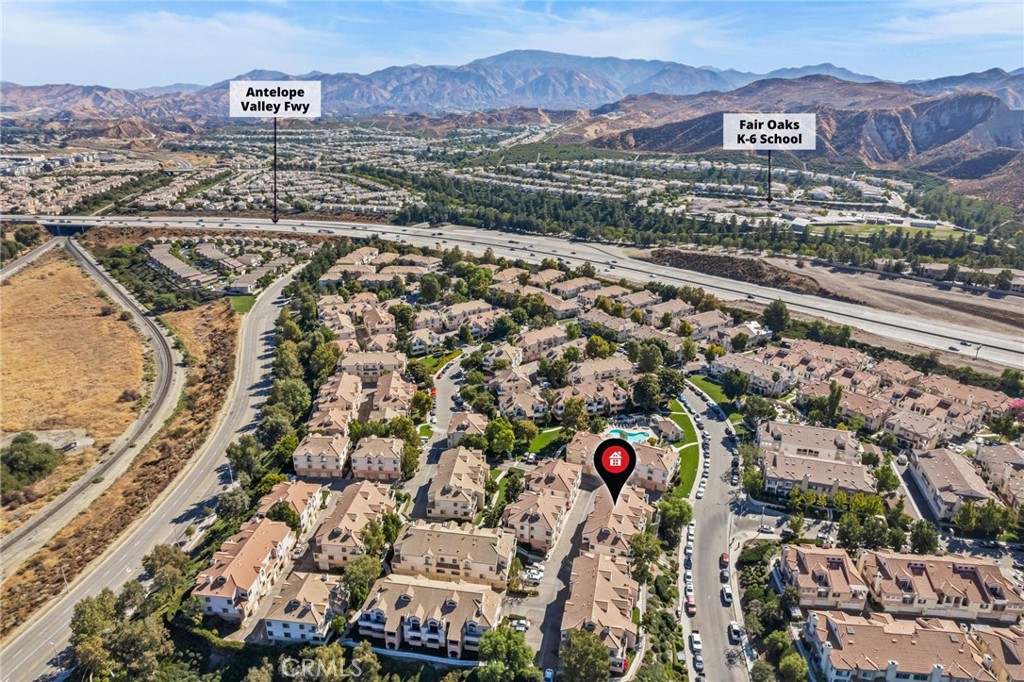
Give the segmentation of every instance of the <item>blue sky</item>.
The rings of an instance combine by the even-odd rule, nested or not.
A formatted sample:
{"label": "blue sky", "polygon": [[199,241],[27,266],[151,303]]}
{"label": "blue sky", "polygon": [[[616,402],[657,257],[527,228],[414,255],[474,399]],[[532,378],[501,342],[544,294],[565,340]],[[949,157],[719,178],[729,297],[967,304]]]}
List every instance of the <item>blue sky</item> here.
{"label": "blue sky", "polygon": [[1000,2],[912,2],[861,0],[838,2],[507,2],[476,0],[409,2],[291,2],[47,2],[3,0],[1,79],[25,84],[68,83],[137,87],[183,82],[209,84],[259,67],[297,74],[312,71],[364,73],[396,64],[459,64],[511,49],[532,48],[586,55],[669,60],[695,65],[763,72],[782,67],[831,62],[858,72],[895,80],[929,78],[999,67],[1010,70],[1024,66],[1024,8],[1020,0]]}

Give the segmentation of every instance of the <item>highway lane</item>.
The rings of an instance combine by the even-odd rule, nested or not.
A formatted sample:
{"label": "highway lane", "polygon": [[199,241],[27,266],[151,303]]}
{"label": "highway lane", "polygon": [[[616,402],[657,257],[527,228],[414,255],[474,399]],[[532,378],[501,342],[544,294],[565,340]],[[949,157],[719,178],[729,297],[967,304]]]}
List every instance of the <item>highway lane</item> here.
{"label": "highway lane", "polygon": [[362,223],[300,220],[281,220],[276,225],[268,219],[236,218],[228,215],[221,218],[160,217],[142,218],[123,216],[87,218],[40,217],[47,224],[61,225],[60,220],[80,225],[113,224],[159,229],[164,226],[218,230],[260,230],[281,233],[334,234],[348,236],[378,236],[420,246],[458,247],[479,255],[489,248],[498,256],[538,262],[544,258],[562,258],[573,266],[589,261],[602,276],[656,281],[679,285],[700,286],[724,300],[751,299],[762,304],[780,298],[793,310],[819,316],[837,323],[847,324],[884,337],[935,349],[946,349],[964,339],[973,344],[979,358],[1016,368],[1024,367],[1024,339],[951,324],[945,321],[883,311],[860,305],[775,289],[627,258],[619,247],[570,241],[554,237],[520,234],[452,225],[432,229]]}
{"label": "highway lane", "polygon": [[0,270],[0,281],[4,280],[8,277],[20,271],[45,253],[59,246],[63,246],[64,241],[61,237],[56,237],[32,249],[4,265]]}
{"label": "highway lane", "polygon": [[109,487],[127,469],[140,448],[154,436],[174,410],[187,378],[180,353],[173,348],[171,340],[127,290],[108,276],[96,262],[72,238],[58,237],[52,241],[66,249],[113,300],[130,313],[137,328],[147,339],[153,351],[155,375],[150,403],[111,445],[107,457],[81,476],[65,491],[23,524],[0,540],[4,576],[8,575],[27,559]]}
{"label": "highway lane", "polygon": [[290,273],[262,293],[251,311],[244,317],[240,332],[235,379],[215,429],[189,465],[151,506],[149,512],[134,523],[108,551],[72,583],[68,591],[52,601],[7,638],[0,655],[3,663],[0,680],[18,682],[38,679],[60,672],[54,661],[55,652],[64,652],[68,642],[70,621],[75,603],[108,587],[116,591],[127,581],[141,575],[141,558],[156,544],[176,542],[184,537],[186,527],[200,520],[203,508],[229,483],[225,454],[226,446],[241,434],[253,428],[258,410],[267,395],[272,364],[272,329],[282,303],[281,291],[291,279]]}

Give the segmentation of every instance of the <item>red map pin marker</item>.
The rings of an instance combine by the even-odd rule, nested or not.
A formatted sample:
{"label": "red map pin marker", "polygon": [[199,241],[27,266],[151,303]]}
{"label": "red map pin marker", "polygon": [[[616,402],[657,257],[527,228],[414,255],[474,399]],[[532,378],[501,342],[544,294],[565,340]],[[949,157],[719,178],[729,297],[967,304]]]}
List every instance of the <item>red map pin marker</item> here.
{"label": "red map pin marker", "polygon": [[629,442],[623,439],[611,438],[601,442],[595,451],[594,458],[594,467],[613,497],[613,503],[617,501],[619,495],[636,466],[636,457],[635,450]]}

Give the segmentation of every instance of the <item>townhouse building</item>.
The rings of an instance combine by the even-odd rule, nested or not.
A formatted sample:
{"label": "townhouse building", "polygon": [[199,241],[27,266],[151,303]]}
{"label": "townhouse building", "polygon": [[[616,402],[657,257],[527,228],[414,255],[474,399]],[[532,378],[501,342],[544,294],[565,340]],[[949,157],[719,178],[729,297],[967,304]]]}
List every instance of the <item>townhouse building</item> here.
{"label": "townhouse building", "polygon": [[633,376],[635,371],[632,363],[626,357],[619,355],[614,355],[608,358],[588,359],[574,365],[570,370],[568,379],[571,384],[578,384],[613,380],[621,378],[629,378]]}
{"label": "townhouse building", "polygon": [[398,438],[388,437],[367,436],[361,439],[351,454],[351,473],[354,478],[382,482],[395,482],[401,479],[401,462],[404,449],[404,442]]}
{"label": "townhouse building", "polygon": [[582,291],[593,290],[601,289],[601,282],[588,277],[578,277],[554,284],[549,288],[553,293],[565,299],[576,298]]}
{"label": "townhouse building", "polygon": [[313,545],[313,559],[318,568],[324,571],[344,568],[350,560],[365,553],[364,545],[361,536],[363,529],[372,522],[382,523],[384,515],[396,512],[397,504],[389,487],[368,481],[360,481],[346,487],[337,497],[336,504],[315,534]]}
{"label": "townhouse building", "polygon": [[348,437],[337,434],[331,435],[319,435],[311,434],[304,437],[292,456],[293,466],[297,476],[308,478],[339,478],[343,477],[348,460],[350,441]]}
{"label": "townhouse building", "polygon": [[582,483],[583,467],[560,459],[549,459],[524,476],[524,489],[528,491],[556,495],[564,498],[566,506],[571,508],[577,501]]}
{"label": "townhouse building", "polygon": [[665,327],[664,321],[667,319],[669,323],[667,327],[674,327],[677,321],[687,317],[693,314],[695,310],[694,306],[680,299],[669,299],[669,300],[657,303],[647,308],[644,312],[644,320],[646,324],[661,327]]}
{"label": "townhouse building", "polygon": [[[892,412],[891,404],[886,400],[857,393],[842,392],[837,412],[837,416],[844,420],[848,421],[856,417],[863,421],[864,428],[870,431],[877,431],[882,429],[886,419]],[[809,398],[827,398],[830,393],[830,384],[819,381],[804,385],[798,390],[795,401],[797,405],[803,406]]]}
{"label": "townhouse building", "polygon": [[538,360],[543,354],[552,349],[562,345],[569,341],[567,333],[563,327],[556,325],[528,330],[522,333],[516,343],[522,350],[522,362],[532,362]]}
{"label": "townhouse building", "polygon": [[445,337],[430,328],[417,328],[409,333],[410,355],[416,357],[426,355],[434,352],[443,346]]}
{"label": "townhouse building", "polygon": [[731,353],[715,359],[709,364],[706,371],[708,376],[719,381],[725,373],[731,370],[735,370],[749,377],[751,382],[751,388],[754,392],[771,397],[779,397],[788,393],[790,389],[797,385],[797,376],[787,369],[768,365],[751,356]]}
{"label": "townhouse building", "polygon": [[863,611],[867,602],[868,588],[846,550],[835,548],[821,548],[809,545],[782,545],[779,563],[779,574],[784,584],[795,586],[800,593],[800,606],[813,609]]}
{"label": "townhouse building", "polygon": [[524,491],[517,500],[506,505],[502,517],[504,525],[515,533],[518,542],[536,552],[545,554],[553,548],[565,526],[569,514],[568,499],[553,490],[538,488]]}
{"label": "townhouse building", "polygon": [[858,556],[858,569],[866,583],[872,600],[888,613],[903,617],[927,617],[950,618],[969,621],[984,620],[1015,624],[1024,611],[1024,599],[1017,593],[1013,582],[1004,576],[996,562],[988,558],[951,554],[943,556],[904,554],[889,551],[865,550]]}
{"label": "townhouse building", "polygon": [[449,423],[447,435],[447,444],[449,448],[455,448],[466,435],[478,435],[485,436],[487,425],[489,421],[485,415],[473,412],[457,412],[452,414]]}
{"label": "townhouse building", "polygon": [[354,375],[363,380],[376,380],[386,373],[398,373],[404,371],[407,360],[406,354],[394,352],[358,352],[346,355],[341,358],[339,365],[345,373]]}
{"label": "townhouse building", "polygon": [[802,491],[812,490],[819,493],[823,493],[830,499],[840,490],[847,495],[862,493],[868,494],[874,492],[874,480],[869,468],[861,463],[791,455],[777,452],[772,452],[761,461],[765,484],[765,492],[779,496],[788,496],[793,488],[798,488]]}
{"label": "townhouse building", "polygon": [[310,529],[315,523],[326,500],[327,489],[322,485],[295,480],[283,482],[274,486],[269,493],[259,499],[257,505],[257,516],[265,516],[277,504],[286,504],[298,515],[300,522],[300,532],[304,532]]}
{"label": "townhouse building", "polygon": [[344,588],[339,577],[326,574],[293,572],[263,619],[267,638],[273,644],[291,645],[296,644],[320,645],[328,642],[332,636],[330,626],[334,616],[345,614],[344,597]]}
{"label": "townhouse building", "polygon": [[242,525],[239,532],[225,540],[218,551],[214,553],[208,566],[200,571],[196,577],[193,593],[200,601],[203,613],[209,616],[217,616],[226,621],[243,622],[257,611],[264,598],[281,575],[289,554],[296,544],[296,534],[284,523],[263,518],[255,518]]}
{"label": "townhouse building", "polygon": [[481,527],[453,522],[433,523],[418,520],[406,527],[395,543],[391,565],[393,573],[412,576],[421,575],[438,580],[462,581],[486,584],[503,591],[508,584],[509,572],[516,551],[516,536],[506,529]]}
{"label": "townhouse building", "polygon": [[965,502],[970,501],[976,504],[982,504],[989,500],[997,500],[996,495],[992,492],[967,458],[951,450],[942,448],[928,451],[914,451],[910,458],[910,470],[935,517],[944,520],[951,520]]}
{"label": "townhouse building", "polygon": [[371,409],[368,415],[369,421],[390,420],[398,416],[407,416],[411,414],[413,397],[417,391],[417,385],[404,379],[401,374],[391,373],[383,376],[378,380],[377,385],[371,397]]}
{"label": "townhouse building", "polygon": [[428,490],[426,513],[428,518],[437,520],[456,519],[471,521],[486,505],[485,487],[489,474],[489,469],[482,454],[477,451],[461,447],[456,447],[441,454],[435,476],[431,480]]}
{"label": "townhouse building", "polygon": [[852,462],[859,462],[861,450],[860,444],[853,432],[843,430],[775,421],[768,421],[761,424],[755,434],[755,440],[765,457],[778,453],[787,455]]}
{"label": "townhouse building", "polygon": [[612,380],[603,380],[570,385],[557,391],[558,397],[554,411],[555,417],[560,419],[564,413],[565,403],[571,399],[578,398],[584,401],[588,413],[592,415],[608,416],[621,413],[627,408],[631,397],[631,393]]}
{"label": "townhouse building", "polygon": [[614,301],[619,299],[631,293],[630,289],[617,285],[610,285],[594,289],[586,290],[579,292],[576,298],[578,303],[585,308],[588,309],[594,306],[598,298],[602,297]]}
{"label": "townhouse building", "polygon": [[356,619],[358,634],[375,640],[375,645],[394,650],[404,646],[419,648],[429,653],[455,659],[479,650],[479,640],[485,632],[499,625],[501,617],[501,595],[489,586],[481,584],[435,580],[423,577],[392,574],[377,581],[373,586]]}
{"label": "townhouse building", "polygon": [[1024,507],[1024,450],[1013,444],[1002,444],[998,445],[979,445],[974,459],[990,484],[999,495],[1005,505],[1019,513]]}
{"label": "townhouse building", "polygon": [[630,544],[634,536],[647,528],[653,516],[654,509],[647,501],[646,493],[640,488],[627,484],[620,493],[618,500],[614,502],[606,488],[602,487],[597,491],[593,512],[586,519],[582,535],[582,546],[584,551],[588,551],[622,557],[628,557],[630,553]]}
{"label": "townhouse building", "polygon": [[579,323],[591,333],[600,333],[608,336],[619,343],[626,341],[638,328],[638,324],[627,318],[621,318],[613,316],[599,309],[595,308],[580,315],[578,319]]}
{"label": "townhouse building", "polygon": [[733,321],[732,317],[717,309],[699,313],[681,318],[691,325],[693,331],[690,337],[695,341],[707,339],[723,329],[733,326]]}
{"label": "townhouse building", "polygon": [[495,363],[500,363],[507,367],[517,368],[522,364],[524,356],[522,349],[507,342],[498,344],[485,354],[482,361],[483,368],[489,371],[495,366]]}
{"label": "townhouse building", "polygon": [[931,450],[946,442],[948,435],[943,422],[930,416],[906,410],[896,409],[889,414],[883,425],[883,431],[892,434],[901,448],[923,450]]}
{"label": "townhouse building", "polygon": [[990,625],[971,625],[971,638],[983,657],[983,663],[989,667],[997,682],[1024,682],[1024,628],[1018,625],[1012,625],[1008,627],[994,627]]}
{"label": "townhouse building", "polygon": [[358,419],[360,407],[363,401],[362,385],[359,377],[345,372],[336,372],[321,387],[313,404],[310,417],[307,421],[307,430],[311,433],[330,435],[343,435],[347,433],[349,422]]}
{"label": "townhouse building", "polygon": [[635,310],[646,310],[660,302],[662,297],[652,292],[647,290],[641,290],[623,296],[618,299],[625,307],[627,314]]}
{"label": "townhouse building", "polygon": [[583,552],[573,560],[569,582],[570,593],[562,614],[561,627],[561,642],[565,644],[572,630],[587,630],[599,637],[608,651],[610,667],[613,674],[622,674],[629,668],[629,659],[637,647],[639,627],[633,620],[633,611],[639,595],[639,585],[631,576],[628,564],[625,559],[604,554]]}

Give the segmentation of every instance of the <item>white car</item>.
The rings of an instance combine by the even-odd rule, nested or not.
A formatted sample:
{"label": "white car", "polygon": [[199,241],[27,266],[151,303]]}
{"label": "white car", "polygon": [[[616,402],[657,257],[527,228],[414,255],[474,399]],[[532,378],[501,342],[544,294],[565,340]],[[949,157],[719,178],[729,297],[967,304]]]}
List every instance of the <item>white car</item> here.
{"label": "white car", "polygon": [[693,579],[693,577],[692,570],[686,570],[684,574],[684,582],[687,583],[692,583]]}
{"label": "white car", "polygon": [[703,486],[698,488],[696,495],[697,500],[698,499],[702,499],[704,497],[705,493],[705,489]]}
{"label": "white car", "polygon": [[731,589],[729,585],[724,585],[721,589],[721,594],[723,602],[727,605],[731,605],[733,597]]}
{"label": "white car", "polygon": [[685,597],[693,597],[695,593],[693,583],[688,581],[685,586]]}
{"label": "white car", "polygon": [[685,548],[685,552],[686,556],[692,556],[694,551],[694,547],[692,542],[688,542]]}
{"label": "white car", "polygon": [[702,653],[702,641],[701,636],[699,632],[693,631],[690,636],[690,643],[692,651],[696,654]]}
{"label": "white car", "polygon": [[696,525],[695,521],[691,521],[688,526],[688,530],[691,535],[695,532]]}

